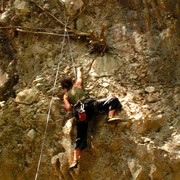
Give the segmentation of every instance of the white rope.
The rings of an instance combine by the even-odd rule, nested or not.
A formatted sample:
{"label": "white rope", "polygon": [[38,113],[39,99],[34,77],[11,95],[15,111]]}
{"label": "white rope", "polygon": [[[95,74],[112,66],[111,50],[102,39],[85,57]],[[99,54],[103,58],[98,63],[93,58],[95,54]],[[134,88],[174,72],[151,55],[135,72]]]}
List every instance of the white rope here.
{"label": "white rope", "polygon": [[72,54],[72,50],[69,36],[67,29],[65,27],[65,29],[67,36],[69,49],[70,53],[70,57],[72,62],[72,66],[75,78],[76,79],[77,78],[76,75],[76,68],[74,60]]}
{"label": "white rope", "polygon": [[[49,108],[46,121],[46,125],[43,138],[41,149],[40,155],[37,168],[36,174],[35,176],[35,180],[37,180],[37,179],[39,172],[40,166],[42,158],[44,146],[47,133],[49,119],[50,117],[51,108],[53,100],[54,92],[55,87],[57,82],[59,70],[60,68],[60,60],[57,66],[57,69],[55,79],[52,93],[52,97],[49,105]],[[66,27],[68,23],[68,21],[64,20],[66,21],[65,24],[65,28],[64,32],[63,39],[61,46],[61,56],[63,51],[64,45],[66,34],[67,32]]]}

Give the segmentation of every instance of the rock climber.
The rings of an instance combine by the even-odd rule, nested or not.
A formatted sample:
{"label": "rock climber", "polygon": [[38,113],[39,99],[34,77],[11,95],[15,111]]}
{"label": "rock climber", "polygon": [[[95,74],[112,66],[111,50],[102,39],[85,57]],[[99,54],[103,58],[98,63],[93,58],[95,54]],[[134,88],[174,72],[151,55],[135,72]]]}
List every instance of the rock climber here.
{"label": "rock climber", "polygon": [[69,111],[73,108],[74,115],[76,119],[77,136],[76,137],[76,144],[74,152],[74,160],[70,167],[68,168],[77,168],[78,166],[78,162],[80,158],[81,151],[87,147],[87,141],[88,121],[92,118],[94,114],[96,114],[100,112],[107,112],[107,121],[110,122],[115,120],[119,120],[119,118],[114,117],[115,113],[115,111],[119,108],[120,110],[122,106],[120,102],[117,97],[111,97],[103,99],[97,100],[90,98],[87,96],[83,87],[82,67],[78,67],[77,69],[76,67],[77,76],[76,80],[74,84],[71,78],[64,78],[61,82],[62,89],[64,90],[64,97],[63,95],[64,105],[66,110]]}

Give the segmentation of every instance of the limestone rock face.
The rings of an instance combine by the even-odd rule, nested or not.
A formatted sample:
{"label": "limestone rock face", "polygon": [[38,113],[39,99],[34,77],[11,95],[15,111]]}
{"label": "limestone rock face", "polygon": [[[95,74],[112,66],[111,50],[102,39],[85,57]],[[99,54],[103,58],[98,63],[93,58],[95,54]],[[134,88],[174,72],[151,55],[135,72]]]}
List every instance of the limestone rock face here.
{"label": "limestone rock face", "polygon": [[0,87],[4,85],[8,80],[8,74],[6,73],[2,73],[0,70],[0,77],[1,75],[0,83]]}
{"label": "limestone rock face", "polygon": [[10,10],[7,10],[0,15],[0,23],[4,25],[7,23],[8,23],[8,22],[13,15],[14,14],[12,10],[8,9]]}
{"label": "limestone rock face", "polygon": [[84,5],[84,2],[81,0],[60,0],[61,3],[65,5],[66,10],[68,14],[72,16],[76,14],[77,12],[81,10]]}
{"label": "limestone rock face", "polygon": [[36,88],[32,88],[30,89],[26,89],[18,93],[15,100],[16,102],[24,104],[31,104],[37,101],[38,101],[39,92]]}
{"label": "limestone rock face", "polygon": [[97,57],[92,65],[92,68],[90,74],[91,72],[91,76],[99,77],[106,76],[111,76],[115,74],[119,69],[121,67],[122,63],[120,60],[115,57],[116,58],[112,58],[112,57],[108,55],[104,55],[103,57]]}
{"label": "limestone rock face", "polygon": [[[180,180],[180,151],[179,147],[180,137],[179,133],[180,119],[179,109],[180,105],[180,83],[178,35],[179,29],[178,23],[179,11],[178,0],[145,1],[135,0],[40,0],[33,1],[25,0],[8,0],[1,1],[0,30],[0,180],[30,180],[36,175],[38,163],[41,155],[41,160],[37,179],[48,180],[80,180],[84,179],[91,180],[124,180],[144,180],[148,179],[157,180]],[[66,112],[64,108],[63,97],[64,92],[61,87],[60,82],[66,76],[76,79],[73,69],[74,65],[83,67],[83,82],[84,88],[90,97],[98,99],[115,95],[121,102],[123,109],[115,114],[120,117],[120,121],[113,123],[106,123],[106,114],[98,114],[89,122],[88,133],[88,147],[82,152],[78,168],[70,171],[68,166],[72,163],[76,137],[76,121],[73,117],[73,111]],[[101,45],[103,37],[107,46],[106,52],[101,52],[105,48]],[[65,23],[67,27],[68,35],[63,33]],[[107,24],[104,30],[102,24]],[[92,45],[94,45],[94,50],[92,53]]]}
{"label": "limestone rock face", "polygon": [[30,11],[29,1],[27,0],[15,0],[14,3],[14,7],[16,11],[16,13],[19,15],[23,15],[21,16],[27,15]]}

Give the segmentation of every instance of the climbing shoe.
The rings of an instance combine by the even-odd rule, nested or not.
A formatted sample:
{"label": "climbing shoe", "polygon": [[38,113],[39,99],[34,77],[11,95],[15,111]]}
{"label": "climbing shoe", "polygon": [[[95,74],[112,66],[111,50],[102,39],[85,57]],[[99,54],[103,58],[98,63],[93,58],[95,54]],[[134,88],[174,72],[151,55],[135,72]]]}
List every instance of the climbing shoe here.
{"label": "climbing shoe", "polygon": [[107,122],[128,122],[124,119],[119,117],[114,117],[110,118],[107,118]]}
{"label": "climbing shoe", "polygon": [[71,166],[70,165],[69,169],[77,168],[78,166],[78,161],[76,159]]}
{"label": "climbing shoe", "polygon": [[111,122],[120,120],[120,118],[116,117],[112,117],[114,118],[108,118],[107,122]]}

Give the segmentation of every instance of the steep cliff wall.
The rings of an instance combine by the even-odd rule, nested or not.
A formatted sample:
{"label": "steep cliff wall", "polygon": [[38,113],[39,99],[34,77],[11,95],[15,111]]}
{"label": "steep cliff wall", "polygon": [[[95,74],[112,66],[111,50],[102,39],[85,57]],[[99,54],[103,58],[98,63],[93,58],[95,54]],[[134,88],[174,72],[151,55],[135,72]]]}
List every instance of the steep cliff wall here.
{"label": "steep cliff wall", "polygon": [[[38,172],[38,179],[62,179],[69,180],[74,179],[78,180],[85,179],[91,180],[129,179],[140,180],[153,179],[176,180],[180,179],[180,161],[179,108],[180,96],[178,36],[179,32],[178,26],[179,8],[179,2],[167,0],[155,1],[125,0],[69,1],[65,1],[46,0],[40,1],[18,0],[12,1],[1,1],[0,32],[0,117],[0,179],[11,180],[15,179],[30,180],[35,178],[39,159],[41,152],[45,129],[48,121],[47,134],[45,138],[41,162]],[[104,115],[99,115],[90,122],[88,135],[88,148],[83,151],[79,169],[69,171],[68,167],[71,162],[76,130],[71,114],[66,113],[63,107],[62,92],[59,81],[66,75],[74,77],[72,57],[75,64],[83,66],[84,86],[91,97],[100,98],[116,94],[123,106],[123,111],[119,112],[120,117],[127,121],[107,124]],[[70,52],[68,39],[63,40],[64,28],[65,23],[70,39]],[[58,71],[57,85],[53,86]],[[52,104],[49,118],[48,113],[51,102]]]}

